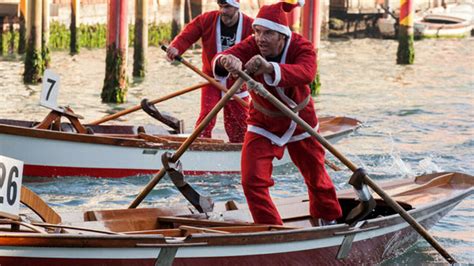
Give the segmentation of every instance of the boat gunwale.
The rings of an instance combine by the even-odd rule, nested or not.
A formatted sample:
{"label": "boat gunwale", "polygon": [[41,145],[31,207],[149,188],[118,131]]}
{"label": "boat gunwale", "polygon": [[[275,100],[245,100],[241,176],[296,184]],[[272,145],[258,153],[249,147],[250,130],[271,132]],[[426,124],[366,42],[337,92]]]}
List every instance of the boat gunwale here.
{"label": "boat gunwale", "polygon": [[[105,134],[81,134],[74,132],[54,131],[47,129],[38,129],[34,128],[0,123],[0,134],[4,134],[27,137],[38,139],[47,139],[59,141],[67,141],[94,144],[103,145],[108,145],[124,147],[141,148],[163,150],[169,150],[179,148],[182,142],[177,141],[173,141],[162,143],[151,142],[144,139],[108,136]],[[242,143],[194,143],[190,145],[189,150],[194,151],[207,151],[211,152],[232,151],[240,151],[242,148]],[[337,118],[344,121],[349,120],[349,128],[335,133],[330,132],[323,136],[329,140],[353,132],[359,128],[361,123],[356,119],[345,117],[332,117],[327,117],[328,123],[332,121],[332,119]],[[12,121],[17,121],[26,122],[28,121],[16,120],[9,120]]]}

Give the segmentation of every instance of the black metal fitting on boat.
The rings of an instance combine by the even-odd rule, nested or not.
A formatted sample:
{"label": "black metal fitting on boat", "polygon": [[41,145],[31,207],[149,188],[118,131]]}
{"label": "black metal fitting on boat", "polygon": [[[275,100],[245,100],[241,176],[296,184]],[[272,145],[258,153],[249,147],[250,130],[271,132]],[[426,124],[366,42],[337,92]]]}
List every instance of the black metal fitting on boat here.
{"label": "black metal fitting on boat", "polygon": [[148,101],[149,100],[145,98],[140,103],[141,107],[147,114],[161,122],[170,127],[179,134],[184,133],[184,124],[183,120],[180,120],[176,118],[166,114],[161,114],[153,104]]}
{"label": "black metal fitting on boat", "polygon": [[166,152],[162,154],[161,158],[163,166],[173,183],[188,201],[201,213],[213,212],[214,203],[211,197],[201,195],[195,190],[185,181],[180,160],[173,162],[171,161],[173,154],[169,152]]}
{"label": "black metal fitting on boat", "polygon": [[348,183],[352,185],[359,199],[360,203],[354,208],[349,213],[346,218],[346,223],[352,226],[366,217],[376,206],[376,202],[371,193],[368,186],[364,181],[364,177],[368,174],[363,168],[358,168],[353,174],[350,179]]}

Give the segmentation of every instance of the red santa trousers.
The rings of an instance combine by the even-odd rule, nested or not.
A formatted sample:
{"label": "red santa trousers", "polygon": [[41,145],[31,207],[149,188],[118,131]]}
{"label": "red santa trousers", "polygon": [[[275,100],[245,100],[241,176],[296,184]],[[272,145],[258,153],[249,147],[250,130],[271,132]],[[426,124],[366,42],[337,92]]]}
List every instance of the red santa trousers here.
{"label": "red santa trousers", "polygon": [[[247,132],[243,146],[241,162],[242,162],[242,184],[249,208],[255,223],[262,224],[270,224],[283,225],[282,220],[270,196],[269,187],[273,186],[274,182],[271,177],[273,165],[272,160],[276,157],[280,159],[283,155],[285,147],[281,147],[272,144],[270,140],[252,132]],[[310,215],[315,218],[322,218],[326,220],[333,220],[342,216],[342,211],[336,196],[335,188],[331,180],[324,167],[324,156],[325,152],[321,144],[315,138],[311,137],[298,141],[286,144],[290,156],[292,160],[298,168],[303,176],[308,189]]]}
{"label": "red santa trousers", "polygon": [[[248,116],[248,107],[244,107],[235,100],[229,100],[224,107],[224,127],[230,142],[235,143],[239,143],[243,142],[246,130],[247,129],[246,120]],[[206,86],[201,89],[201,110],[195,126],[197,127],[217,103],[221,98],[221,91],[211,86]],[[208,138],[212,137],[212,131],[216,123],[216,117],[214,117],[203,131],[200,136]],[[249,101],[249,97],[243,98],[243,100],[247,102]]]}

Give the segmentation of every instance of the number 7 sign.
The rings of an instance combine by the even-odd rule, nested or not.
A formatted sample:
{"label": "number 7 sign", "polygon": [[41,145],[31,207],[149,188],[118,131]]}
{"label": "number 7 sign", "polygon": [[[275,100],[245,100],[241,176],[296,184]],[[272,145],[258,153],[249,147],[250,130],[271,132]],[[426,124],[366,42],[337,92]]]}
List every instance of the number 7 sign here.
{"label": "number 7 sign", "polygon": [[42,90],[40,98],[40,105],[54,110],[62,112],[62,109],[58,106],[57,102],[57,98],[59,93],[60,83],[60,79],[59,75],[48,69],[44,71],[42,86]]}

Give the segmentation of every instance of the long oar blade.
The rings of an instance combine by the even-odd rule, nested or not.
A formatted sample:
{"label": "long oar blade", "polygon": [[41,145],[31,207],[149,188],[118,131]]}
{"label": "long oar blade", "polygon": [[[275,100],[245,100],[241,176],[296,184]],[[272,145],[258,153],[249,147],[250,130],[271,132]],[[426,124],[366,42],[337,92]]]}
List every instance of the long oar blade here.
{"label": "long oar blade", "polygon": [[[124,115],[129,114],[138,110],[141,110],[141,105],[137,105],[135,106],[121,111],[114,114],[109,115],[100,119],[88,123],[88,125],[98,125],[111,120],[115,119]],[[155,104],[175,97],[195,90],[207,85],[211,84],[209,83],[201,83],[196,85],[195,85],[170,94],[150,101],[151,104]]]}

